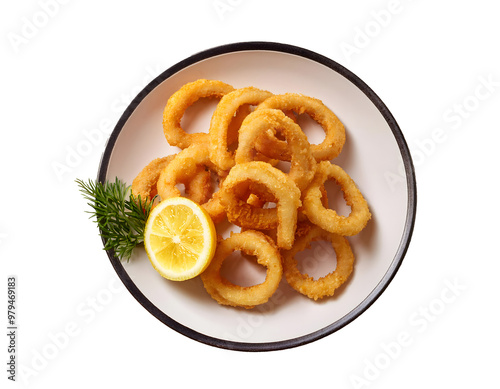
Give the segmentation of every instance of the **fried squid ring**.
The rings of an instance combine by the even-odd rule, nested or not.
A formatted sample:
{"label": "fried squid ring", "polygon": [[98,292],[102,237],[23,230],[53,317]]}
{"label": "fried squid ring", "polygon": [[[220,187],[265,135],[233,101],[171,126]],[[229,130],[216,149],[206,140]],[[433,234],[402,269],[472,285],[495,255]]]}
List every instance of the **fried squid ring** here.
{"label": "fried squid ring", "polygon": [[[220,190],[220,200],[225,209],[229,221],[241,227],[259,229],[268,229],[277,227],[277,243],[279,248],[291,248],[294,240],[294,236],[297,220],[297,210],[301,205],[301,192],[292,180],[288,178],[286,174],[267,163],[259,161],[253,161],[236,165],[231,169]],[[250,184],[264,187],[271,197],[276,200],[276,208],[267,209],[257,208],[247,202],[248,195],[243,201],[238,195],[247,191]]]}
{"label": "fried squid ring", "polygon": [[232,86],[217,80],[212,80],[201,79],[184,85],[170,97],[165,107],[163,114],[163,126],[164,134],[169,144],[184,149],[194,143],[208,142],[208,134],[201,132],[191,134],[187,134],[181,126],[181,120],[187,108],[201,98],[208,97],[220,98],[226,94],[234,90]]}
{"label": "fried squid ring", "polygon": [[[344,126],[334,113],[318,99],[300,94],[290,93],[275,95],[267,99],[256,108],[256,110],[273,108],[271,109],[291,110],[299,114],[306,113],[315,121],[320,124],[325,132],[325,139],[319,144],[311,144],[311,150],[313,155],[317,161],[330,160],[339,155],[345,142],[345,130]],[[268,157],[280,159],[290,158],[290,153],[287,149],[287,143],[271,137],[263,137],[259,142],[256,149]]]}
{"label": "fried squid ring", "polygon": [[[158,193],[162,199],[173,197],[181,196],[181,192],[176,185],[180,182],[188,186],[191,180],[195,179],[200,169],[208,169],[218,174],[219,180],[223,180],[223,175],[211,162],[208,156],[208,143],[195,143],[178,153],[172,161],[161,171],[157,185]],[[224,208],[220,205],[220,201],[216,191],[207,199],[198,203],[203,206],[216,224],[224,218],[225,214]],[[208,190],[212,193],[211,183],[211,179],[207,183]],[[210,172],[206,171],[210,176]]]}
{"label": "fried squid ring", "polygon": [[238,147],[235,154],[235,160],[236,164],[248,162],[254,160],[255,146],[258,139],[263,133],[272,133],[273,137],[278,132],[284,137],[291,154],[291,167],[288,175],[295,183],[301,191],[306,188],[314,176],[316,168],[316,161],[312,155],[310,145],[306,136],[298,125],[281,111],[273,109],[261,109],[248,115],[243,122],[239,134]]}
{"label": "fried squid ring", "polygon": [[[337,234],[330,233],[316,226],[312,226],[306,233],[296,239],[292,249],[281,252],[282,254],[285,278],[291,287],[302,294],[312,299],[316,300],[328,296],[333,296],[336,289],[342,285],[349,277],[353,270],[354,256],[349,243],[346,238]],[[335,252],[337,263],[335,270],[327,275],[316,280],[306,274],[302,274],[297,267],[298,263],[295,257],[297,253],[309,247],[310,241],[323,240],[330,241]]]}
{"label": "fried squid ring", "polygon": [[235,163],[233,154],[228,149],[229,136],[228,131],[231,122],[240,107],[247,105],[258,105],[269,97],[273,95],[272,93],[267,91],[258,89],[254,87],[247,87],[232,91],[221,98],[213,115],[211,120],[209,132],[210,148],[210,158],[221,170],[229,170]]}
{"label": "fried squid ring", "polygon": [[[157,183],[162,171],[175,157],[175,155],[170,155],[165,157],[155,159],[142,169],[142,171],[137,175],[133,181],[131,190],[133,195],[137,197],[141,195],[141,200],[152,199],[157,193]],[[184,181],[186,197],[198,203],[204,203],[211,197],[210,182],[211,178],[209,172],[204,169],[200,168],[195,173],[190,181]]]}
{"label": "fried squid ring", "polygon": [[[341,235],[350,236],[357,234],[364,228],[371,217],[368,204],[352,179],[342,168],[327,161],[323,161],[317,165],[316,174],[303,196],[303,211],[311,222],[317,225],[327,231]],[[322,203],[321,199],[322,195],[320,189],[329,178],[336,181],[341,187],[347,205],[351,207],[351,211],[348,217],[338,215],[335,210],[326,208]]]}
{"label": "fried squid ring", "polygon": [[[239,307],[243,307],[248,309],[258,305],[266,303],[277,289],[281,280],[283,272],[280,253],[274,242],[268,237],[260,232],[248,230],[244,232],[232,234],[229,238],[219,242],[214,256],[209,266],[200,276],[207,291],[219,304]],[[256,256],[257,262],[267,268],[265,281],[261,284],[245,287],[234,284],[221,277],[220,270],[224,260],[233,252],[239,250],[244,254]]]}

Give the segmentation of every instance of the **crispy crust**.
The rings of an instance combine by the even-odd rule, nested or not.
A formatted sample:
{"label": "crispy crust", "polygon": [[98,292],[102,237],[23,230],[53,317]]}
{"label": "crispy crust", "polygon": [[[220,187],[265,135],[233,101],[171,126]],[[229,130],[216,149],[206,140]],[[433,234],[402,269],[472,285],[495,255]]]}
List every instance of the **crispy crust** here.
{"label": "crispy crust", "polygon": [[291,154],[291,168],[288,174],[301,191],[306,188],[314,176],[316,168],[316,162],[311,152],[311,148],[306,136],[298,125],[281,111],[273,109],[261,109],[252,113],[243,121],[239,135],[239,144],[235,156],[235,162],[238,164],[252,161],[256,143],[260,136],[271,133],[274,135],[278,132],[285,138],[288,148]]}
{"label": "crispy crust", "polygon": [[[293,181],[284,173],[267,163],[258,161],[253,161],[236,165],[231,169],[222,186],[220,199],[225,209],[229,221],[241,227],[260,229],[267,229],[277,227],[277,243],[279,248],[291,248],[294,240],[294,236],[297,220],[297,210],[301,204],[301,193]],[[235,189],[246,182],[250,182],[264,186],[277,201],[277,207],[273,209],[267,209],[257,208],[238,197],[235,193]]]}
{"label": "crispy crust", "polygon": [[[248,230],[244,232],[233,234],[228,238],[220,242],[217,247],[215,255],[209,266],[201,275],[204,286],[207,291],[219,304],[239,307],[243,307],[248,309],[266,302],[278,288],[283,272],[280,253],[274,242],[268,237],[260,232]],[[266,280],[261,284],[245,287],[236,285],[221,277],[220,270],[223,262],[230,254],[236,250],[240,250],[244,253],[250,255],[255,255],[257,258],[257,262],[267,268]]]}
{"label": "crispy crust", "polygon": [[273,93],[253,87],[247,87],[232,91],[221,98],[213,115],[211,121],[209,133],[210,149],[210,159],[222,170],[229,170],[235,163],[234,156],[234,152],[228,151],[228,145],[231,140],[232,133],[235,133],[237,139],[238,131],[229,131],[231,122],[241,107],[245,108],[246,115],[250,113],[248,105],[256,105],[273,95]]}
{"label": "crispy crust", "polygon": [[[145,198],[152,199],[158,193],[157,188],[157,183],[162,171],[177,155],[170,155],[162,158],[156,158],[143,168],[133,181],[132,186],[132,194],[137,197],[140,196],[143,201]],[[199,168],[194,173],[192,179],[180,181],[184,183],[186,188],[186,197],[198,203],[204,203],[211,197],[210,173],[203,168]]]}
{"label": "crispy crust", "polygon": [[[182,195],[180,191],[176,186],[178,182],[187,183],[186,186],[191,186],[197,175],[200,169],[206,172],[210,178],[210,171],[217,173],[222,181],[224,172],[220,172],[211,162],[208,156],[208,143],[195,143],[178,153],[172,161],[161,171],[157,185],[159,196],[163,199]],[[224,218],[225,214],[224,210],[219,203],[219,197],[218,192],[212,193],[211,183],[209,180],[204,187],[201,183],[197,186],[204,192],[209,190],[210,195],[198,203],[203,206],[216,224]]]}
{"label": "crispy crust", "polygon": [[[354,256],[349,243],[346,238],[336,234],[330,233],[316,226],[312,226],[309,230],[297,239],[291,250],[282,251],[284,274],[288,283],[296,290],[302,294],[312,299],[317,300],[329,296],[333,296],[336,289],[342,285],[349,277],[353,270]],[[306,274],[299,273],[297,260],[294,258],[297,253],[309,247],[310,242],[317,240],[325,240],[330,241],[337,257],[337,264],[335,270],[327,275],[316,280]]]}
{"label": "crispy crust", "polygon": [[[322,161],[317,167],[316,174],[313,180],[305,192],[303,199],[303,211],[311,222],[330,232],[347,236],[351,236],[360,232],[366,225],[371,218],[371,214],[367,203],[363,196],[352,179],[342,168],[327,161]],[[333,179],[339,184],[343,192],[346,204],[351,207],[351,211],[348,217],[338,215],[336,211],[325,207],[321,199],[322,195],[320,189],[328,179]]]}
{"label": "crispy crust", "polygon": [[221,98],[226,94],[234,90],[232,86],[217,80],[212,80],[201,79],[184,85],[170,97],[165,107],[163,114],[163,126],[164,134],[169,144],[183,149],[188,147],[194,143],[208,143],[208,133],[197,133],[189,134],[184,131],[181,126],[181,120],[187,108],[201,98],[207,97],[216,98]]}
{"label": "crispy crust", "polygon": [[[306,113],[314,120],[321,125],[325,132],[325,138],[319,145],[311,144],[311,150],[313,155],[317,161],[330,160],[339,155],[345,142],[345,127],[335,114],[318,99],[300,94],[292,93],[285,93],[287,94],[275,95],[267,99],[256,108],[256,110],[265,109],[279,109],[285,111],[293,111],[299,114]],[[257,146],[258,151],[273,158],[281,159],[286,156],[290,156],[286,143],[271,137],[263,137]]]}

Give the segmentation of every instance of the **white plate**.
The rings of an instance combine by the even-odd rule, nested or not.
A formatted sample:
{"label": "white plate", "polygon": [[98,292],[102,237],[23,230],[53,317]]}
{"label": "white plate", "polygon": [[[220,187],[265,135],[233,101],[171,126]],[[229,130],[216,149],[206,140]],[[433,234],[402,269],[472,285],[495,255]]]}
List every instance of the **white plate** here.
{"label": "white plate", "polygon": [[[364,312],[383,292],[396,273],[409,245],[416,213],[416,188],[414,171],[407,145],[395,120],[383,103],[371,89],[355,75],[334,61],[305,49],[283,44],[263,42],[244,42],[213,48],[189,57],[162,73],[137,96],[126,110],[111,135],[103,155],[98,175],[98,181],[120,179],[130,184],[141,169],[154,158],[178,152],[177,148],[169,146],[164,137],[162,127],[162,113],[169,96],[184,84],[200,78],[221,80],[236,87],[255,86],[275,93],[296,92],[319,98],[334,111],[346,127],[347,139],[342,154],[333,161],[342,166],[355,181],[369,203],[373,218],[361,233],[349,239],[355,255],[355,270],[350,278],[333,297],[314,302],[290,288],[284,279],[269,303],[251,310],[239,309],[218,305],[206,292],[199,278],[180,283],[165,280],[152,268],[143,249],[137,249],[132,261],[121,263],[108,251],[111,262],[119,276],[133,296],[154,316],[173,329],[193,339],[214,346],[237,350],[260,351],[281,349],[298,346],[321,338],[343,327]],[[329,272],[335,264],[334,254],[318,243],[302,255],[306,272],[313,275]],[[193,110],[182,122],[187,127],[207,132],[211,110],[202,106]],[[306,122],[311,143],[318,143],[321,132],[310,122]],[[259,273],[255,267],[245,263],[242,270]],[[400,176],[397,186],[389,179]]]}

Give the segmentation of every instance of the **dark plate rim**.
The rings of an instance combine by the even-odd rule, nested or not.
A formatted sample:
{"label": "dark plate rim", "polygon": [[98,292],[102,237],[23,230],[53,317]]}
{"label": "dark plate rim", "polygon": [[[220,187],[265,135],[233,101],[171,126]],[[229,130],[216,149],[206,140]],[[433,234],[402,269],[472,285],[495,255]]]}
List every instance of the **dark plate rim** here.
{"label": "dark plate rim", "polygon": [[206,59],[217,56],[242,51],[271,51],[291,54],[309,59],[328,67],[346,78],[359,88],[372,102],[383,116],[391,129],[399,147],[402,156],[406,177],[408,193],[408,206],[406,219],[401,241],[399,247],[389,268],[379,283],[365,299],[355,308],[342,318],[328,326],[304,336],[275,342],[250,343],[230,341],[209,336],[194,330],[174,320],[159,309],[142,293],[129,276],[121,263],[112,250],[108,250],[107,254],[114,269],[126,287],[138,302],[155,317],[170,328],[187,337],[205,344],[220,348],[241,351],[268,351],[281,350],[296,347],[313,342],[333,333],[344,327],[362,314],[376,301],[389,285],[399,269],[409,247],[415,223],[417,196],[415,171],[408,146],[401,130],[395,119],[386,106],[374,91],[363,81],[348,69],[329,58],[305,48],[283,43],[260,41],[249,41],[222,45],[199,52],[177,63],[162,73],[148,84],[134,99],[126,109],[118,121],[108,140],[99,165],[97,180],[102,183],[106,182],[108,169],[114,146],[121,131],[128,119],[143,99],[161,83],[184,68]]}

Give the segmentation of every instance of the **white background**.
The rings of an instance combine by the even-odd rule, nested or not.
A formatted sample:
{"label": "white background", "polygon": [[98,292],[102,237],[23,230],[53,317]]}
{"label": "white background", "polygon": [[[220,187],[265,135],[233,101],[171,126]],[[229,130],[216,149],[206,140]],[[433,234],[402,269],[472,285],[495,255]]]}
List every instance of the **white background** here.
{"label": "white background", "polygon": [[[32,1],[4,2],[0,5],[1,35],[1,197],[0,238],[1,272],[0,285],[5,301],[0,303],[0,323],[6,321],[7,275],[18,276],[18,382],[10,384],[38,388],[137,387],[186,385],[213,388],[236,386],[244,388],[270,386],[344,388],[491,387],[497,380],[498,320],[496,316],[498,271],[498,201],[500,66],[498,13],[490,1],[415,0],[329,1],[198,0],[194,1]],[[95,178],[106,136],[102,137],[64,172],[54,170],[93,130],[108,135],[126,105],[149,80],[189,55],[220,44],[255,40],[275,41],[301,46],[329,57],[352,70],[380,96],[396,118],[414,155],[418,188],[418,213],[412,243],[398,275],[374,305],[347,327],[317,342],[290,350],[264,353],[233,352],[206,346],[174,332],[150,315],[120,284],[103,249],[95,226],[84,211],[88,210],[73,180]],[[4,335],[0,352],[2,388],[6,381],[7,343]]]}

